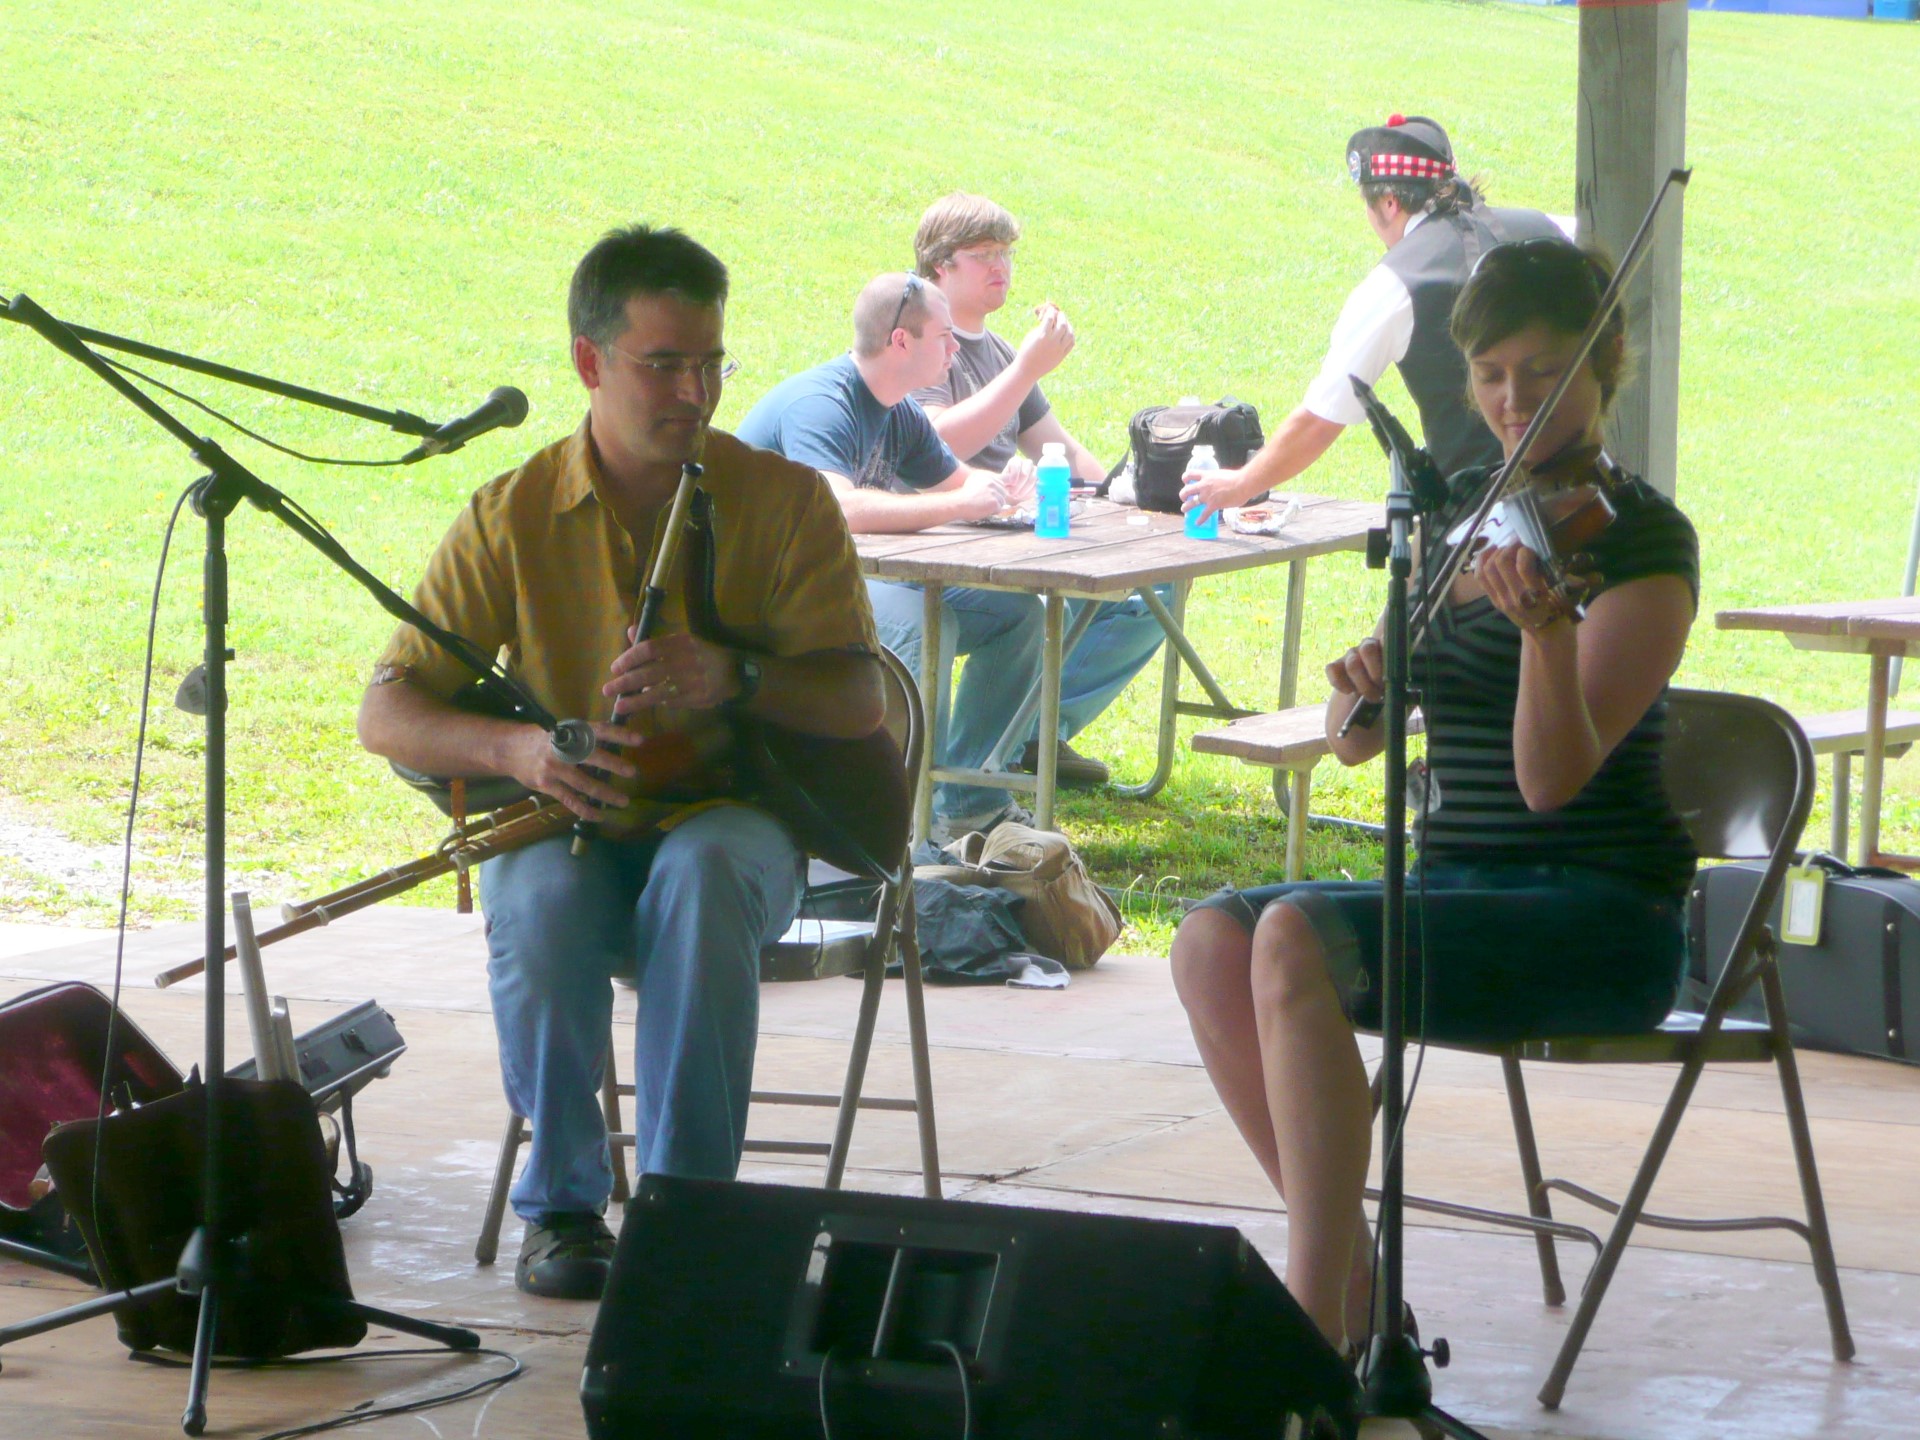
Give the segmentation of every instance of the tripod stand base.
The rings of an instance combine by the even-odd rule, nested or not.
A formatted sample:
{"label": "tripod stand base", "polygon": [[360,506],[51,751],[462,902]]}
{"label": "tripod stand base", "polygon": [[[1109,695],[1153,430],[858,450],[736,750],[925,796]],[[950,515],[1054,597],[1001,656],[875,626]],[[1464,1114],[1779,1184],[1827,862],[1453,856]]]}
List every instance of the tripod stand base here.
{"label": "tripod stand base", "polygon": [[[349,1315],[361,1321],[445,1346],[456,1351],[475,1351],[481,1346],[481,1336],[469,1329],[427,1321],[330,1295],[303,1294],[290,1297],[290,1303]],[[179,1281],[168,1278],[103,1295],[21,1323],[0,1328],[0,1347],[132,1306],[179,1293]],[[194,1437],[203,1433],[207,1423],[206,1399],[218,1327],[219,1289],[209,1284],[201,1289],[186,1407],[182,1419],[183,1432]]]}
{"label": "tripod stand base", "polygon": [[[1380,1334],[1375,1337],[1367,1355],[1362,1382],[1361,1415],[1365,1418],[1402,1419],[1412,1424],[1423,1440],[1447,1435],[1457,1440],[1487,1440],[1478,1431],[1433,1404],[1431,1383],[1418,1342],[1407,1334]],[[1436,1351],[1445,1343],[1435,1340]]]}

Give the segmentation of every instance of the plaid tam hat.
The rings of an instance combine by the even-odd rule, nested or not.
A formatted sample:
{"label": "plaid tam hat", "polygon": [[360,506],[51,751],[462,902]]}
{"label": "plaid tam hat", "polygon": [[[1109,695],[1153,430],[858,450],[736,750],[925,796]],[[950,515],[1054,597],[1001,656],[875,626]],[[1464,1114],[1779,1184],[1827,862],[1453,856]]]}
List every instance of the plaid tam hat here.
{"label": "plaid tam hat", "polygon": [[1444,129],[1436,122],[1424,116],[1404,116],[1396,113],[1388,117],[1384,125],[1360,130],[1351,137],[1347,146],[1347,163],[1351,178],[1358,183],[1395,180],[1442,181],[1455,175],[1453,153]]}

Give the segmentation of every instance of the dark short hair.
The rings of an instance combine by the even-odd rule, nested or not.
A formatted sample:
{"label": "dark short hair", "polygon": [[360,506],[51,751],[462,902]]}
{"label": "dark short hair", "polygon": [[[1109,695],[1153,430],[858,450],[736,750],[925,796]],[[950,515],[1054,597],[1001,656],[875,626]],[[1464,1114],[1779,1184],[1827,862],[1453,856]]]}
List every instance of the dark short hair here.
{"label": "dark short hair", "polygon": [[1368,180],[1360,182],[1360,192],[1365,203],[1371,207],[1390,194],[1409,214],[1417,214],[1431,207],[1435,214],[1442,215],[1452,211],[1470,209],[1485,198],[1484,184],[1477,176],[1468,181],[1456,175],[1441,181],[1413,179]]}
{"label": "dark short hair", "polygon": [[[1578,336],[1586,330],[1612,277],[1613,263],[1603,252],[1556,236],[1498,245],[1486,251],[1458,296],[1450,318],[1450,337],[1468,360],[1537,322],[1559,335]],[[1610,403],[1619,386],[1625,366],[1625,308],[1616,306],[1597,338],[1588,360],[1601,387],[1603,403]]]}
{"label": "dark short hair", "polygon": [[610,231],[581,259],[572,277],[567,303],[571,337],[584,336],[598,346],[608,345],[626,330],[625,304],[635,295],[672,294],[695,305],[721,307],[727,299],[729,278],[725,265],[711,252],[677,228],[639,224]]}

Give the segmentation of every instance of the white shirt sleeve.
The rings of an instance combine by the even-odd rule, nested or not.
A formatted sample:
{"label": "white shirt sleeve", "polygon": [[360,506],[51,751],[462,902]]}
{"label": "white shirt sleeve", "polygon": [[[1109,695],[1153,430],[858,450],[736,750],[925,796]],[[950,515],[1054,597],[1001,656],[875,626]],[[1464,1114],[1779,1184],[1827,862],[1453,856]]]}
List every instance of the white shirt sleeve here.
{"label": "white shirt sleeve", "polygon": [[1336,321],[1326,356],[1303,401],[1304,408],[1326,421],[1343,425],[1360,424],[1366,417],[1352,391],[1349,376],[1357,376],[1369,385],[1375,385],[1388,366],[1404,358],[1412,335],[1414,319],[1411,297],[1400,277],[1384,265],[1377,265],[1351,292]]}

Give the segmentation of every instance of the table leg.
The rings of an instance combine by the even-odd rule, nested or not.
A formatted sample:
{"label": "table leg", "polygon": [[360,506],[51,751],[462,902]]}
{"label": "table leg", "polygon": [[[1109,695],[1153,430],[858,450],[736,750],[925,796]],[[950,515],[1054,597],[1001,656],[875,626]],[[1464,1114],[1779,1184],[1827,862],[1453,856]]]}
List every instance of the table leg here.
{"label": "table leg", "polygon": [[931,829],[933,770],[937,761],[936,740],[939,710],[947,683],[940,660],[942,652],[941,637],[943,590],[941,586],[930,584],[923,587],[924,606],[919,681],[924,726],[923,751],[920,780],[915,800],[914,838],[917,845],[927,843]]}
{"label": "table leg", "polygon": [[1162,788],[1170,777],[1175,751],[1182,651],[1170,641],[1174,634],[1183,632],[1184,608],[1191,582],[1180,581],[1174,584],[1172,609],[1168,612],[1150,588],[1143,587],[1136,592],[1160,620],[1171,639],[1164,651],[1162,687],[1155,770],[1148,780],[1138,785],[1113,785],[1112,789],[1123,797],[1143,799],[1150,798]]}
{"label": "table leg", "polygon": [[1039,734],[1043,740],[1037,747],[1035,821],[1040,830],[1053,830],[1058,747],[1052,740],[1058,734],[1062,668],[1065,599],[1056,592],[1045,596],[1044,644],[1042,666]]}
{"label": "table leg", "polygon": [[1206,691],[1213,707],[1232,716],[1256,713],[1242,710],[1234,706],[1185,633],[1183,627],[1184,603],[1189,581],[1176,584],[1176,599],[1181,608],[1177,613],[1170,611],[1151,588],[1143,587],[1135,591],[1160,622],[1167,635],[1169,645],[1178,651],[1180,658]]}
{"label": "table leg", "polygon": [[1871,654],[1865,744],[1863,759],[1860,805],[1860,852],[1862,865],[1879,864],[1879,826],[1885,752],[1886,711],[1888,706],[1890,661],[1887,654],[1876,651]]}
{"label": "table leg", "polygon": [[[1283,643],[1276,708],[1282,711],[1292,708],[1297,702],[1299,658],[1306,589],[1307,565],[1303,559],[1288,562],[1286,609],[1284,613]],[[1273,792],[1282,812],[1290,816],[1295,794],[1301,787],[1290,783],[1289,772],[1275,769],[1272,773]],[[1290,864],[1287,879],[1298,878]]]}
{"label": "table leg", "polygon": [[1307,564],[1303,559],[1288,562],[1287,593],[1277,708],[1283,710],[1291,708],[1297,703],[1298,674],[1307,579]]}

